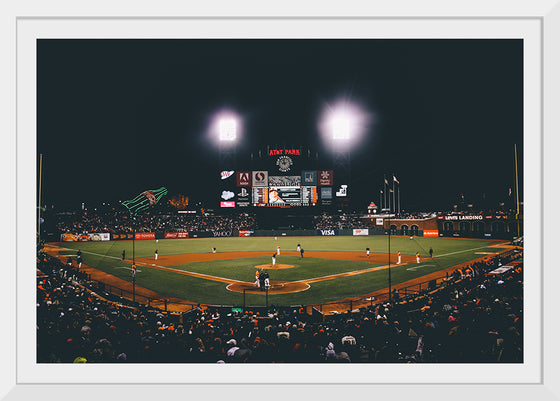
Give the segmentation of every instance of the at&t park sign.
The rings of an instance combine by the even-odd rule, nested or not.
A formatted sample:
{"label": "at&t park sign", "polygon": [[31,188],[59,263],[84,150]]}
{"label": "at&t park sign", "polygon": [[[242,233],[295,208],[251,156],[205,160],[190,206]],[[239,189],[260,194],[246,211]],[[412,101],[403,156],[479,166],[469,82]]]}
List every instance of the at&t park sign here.
{"label": "at&t park sign", "polygon": [[292,149],[285,148],[282,148],[278,149],[269,149],[269,156],[291,155],[294,156],[301,156],[301,151],[300,149],[296,149],[290,148]]}

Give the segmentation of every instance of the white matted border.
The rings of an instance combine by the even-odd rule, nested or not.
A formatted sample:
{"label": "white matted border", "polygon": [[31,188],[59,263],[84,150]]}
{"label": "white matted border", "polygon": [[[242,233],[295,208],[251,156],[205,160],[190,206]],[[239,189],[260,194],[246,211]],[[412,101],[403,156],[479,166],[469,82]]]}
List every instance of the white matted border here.
{"label": "white matted border", "polygon": [[[364,19],[379,15],[373,6],[363,13],[357,7],[333,11],[323,5],[314,13],[304,9],[301,14],[323,16],[342,15],[362,17],[348,20],[336,19],[222,19],[211,19],[166,20],[72,19],[58,20],[20,18],[32,16],[69,15],[61,4],[31,13],[27,7],[2,13],[3,40],[10,60],[15,61],[17,24],[18,84],[17,88],[18,114],[17,137],[14,100],[16,69],[14,63],[5,66],[3,104],[5,131],[13,134],[5,137],[4,171],[12,172],[7,193],[18,195],[5,198],[4,210],[11,234],[17,230],[17,254],[13,234],[3,239],[9,246],[11,259],[2,281],[2,304],[11,306],[2,335],[4,371],[0,396],[11,392],[6,399],[22,399],[34,396],[62,399],[77,397],[96,399],[113,395],[120,397],[132,394],[140,399],[162,397],[162,387],[151,383],[353,383],[351,394],[380,397],[423,396],[439,399],[461,399],[505,397],[517,398],[558,399],[558,386],[553,382],[555,358],[559,353],[553,334],[558,327],[551,293],[560,276],[551,267],[552,255],[544,254],[544,272],[541,254],[543,244],[552,252],[552,227],[549,220],[545,221],[546,236],[541,237],[542,217],[552,218],[552,198],[548,197],[541,203],[542,179],[549,179],[545,194],[553,187],[553,176],[541,172],[541,156],[544,156],[545,172],[558,171],[558,158],[554,159],[552,138],[546,135],[544,150],[541,141],[540,78],[541,40],[541,22],[544,21],[545,44],[545,60],[552,64],[545,69],[545,107],[546,115],[545,133],[552,132],[551,119],[556,116],[555,128],[558,133],[558,117],[553,114],[553,104],[559,104],[557,77],[555,82],[552,72],[560,70],[558,61],[560,9],[555,2],[541,2],[532,7],[508,4],[507,11],[496,7],[469,4],[470,9],[443,13],[439,5],[422,2],[422,9],[383,9],[382,14],[395,17],[436,16],[524,17],[505,19]],[[463,365],[347,365],[336,371],[326,365],[256,365],[248,366],[216,365],[117,366],[85,365],[77,372],[76,366],[49,366],[50,373],[31,365],[28,357],[35,355],[34,330],[34,286],[25,286],[30,276],[34,284],[34,266],[35,148],[34,79],[35,63],[29,63],[29,44],[21,43],[34,37],[175,37],[250,37],[251,32],[261,38],[265,32],[279,37],[525,37],[529,46],[525,67],[526,116],[525,121],[525,177],[525,201],[527,217],[525,221],[527,260],[526,266],[535,266],[536,276],[527,279],[525,329],[530,341],[526,342],[526,362],[522,367],[498,365],[472,366],[479,374],[472,373]],[[348,387],[328,385],[304,385],[292,386],[296,392],[288,391],[286,385],[272,385],[260,390],[244,385],[229,386],[225,384],[212,388],[212,398],[236,393],[244,397],[276,399],[299,395],[302,391],[341,397],[348,396]],[[219,7],[220,13],[199,10],[198,15],[217,16],[297,15],[296,8],[273,15],[253,7],[242,11]],[[208,395],[208,387],[200,384],[186,389],[182,386],[164,386],[166,394],[197,396]],[[121,10],[101,2],[92,10],[70,15],[99,16],[128,15]],[[40,386],[26,383],[141,383],[141,386],[113,385]],[[423,383],[509,383],[509,385],[428,385]],[[545,307],[541,314],[540,289],[544,289]],[[385,383],[372,391],[372,387],[355,383]],[[152,14],[171,15],[175,13],[150,10]],[[314,25],[312,31],[300,29],[304,25]],[[545,332],[542,338],[540,331],[543,315]],[[395,387],[390,383],[418,383]],[[14,347],[17,327],[17,363]],[[17,138],[17,179],[15,150]],[[538,314],[529,316],[529,310]]]}

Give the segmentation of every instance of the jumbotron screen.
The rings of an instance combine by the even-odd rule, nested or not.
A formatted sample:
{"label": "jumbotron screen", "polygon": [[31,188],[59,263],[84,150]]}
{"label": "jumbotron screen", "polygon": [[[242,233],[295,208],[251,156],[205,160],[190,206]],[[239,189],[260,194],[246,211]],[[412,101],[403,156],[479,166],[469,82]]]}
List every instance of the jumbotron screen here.
{"label": "jumbotron screen", "polygon": [[[257,207],[288,207],[326,205],[331,204],[332,200],[332,194],[333,174],[332,170],[320,171],[302,171],[300,175],[287,175],[283,176],[273,175],[269,175],[268,171],[237,172],[238,178],[237,183],[239,188],[238,199],[238,206],[242,205],[247,203],[245,199],[240,199],[241,195],[251,195],[250,205]],[[323,179],[319,187],[318,173],[323,173]]]}

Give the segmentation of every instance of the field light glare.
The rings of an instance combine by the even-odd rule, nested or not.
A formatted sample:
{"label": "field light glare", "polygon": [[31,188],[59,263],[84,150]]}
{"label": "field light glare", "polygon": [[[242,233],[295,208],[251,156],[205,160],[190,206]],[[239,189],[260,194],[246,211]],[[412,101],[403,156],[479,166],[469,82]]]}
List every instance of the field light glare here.
{"label": "field light glare", "polygon": [[332,138],[336,140],[340,139],[341,140],[348,140],[350,137],[350,120],[347,116],[343,115],[338,115],[333,117],[331,125],[332,134]]}
{"label": "field light glare", "polygon": [[351,103],[345,99],[332,104],[326,104],[318,123],[319,131],[323,140],[327,146],[331,147],[333,151],[344,151],[348,150],[359,143],[369,128],[372,116],[356,103]]}
{"label": "field light glare", "polygon": [[237,132],[237,123],[235,119],[231,117],[222,117],[219,121],[219,137],[220,141],[235,141]]}
{"label": "field light glare", "polygon": [[211,117],[210,120],[207,133],[209,137],[216,145],[229,147],[230,146],[234,146],[239,141],[243,131],[243,120],[241,116],[234,111],[228,109],[215,112]]}

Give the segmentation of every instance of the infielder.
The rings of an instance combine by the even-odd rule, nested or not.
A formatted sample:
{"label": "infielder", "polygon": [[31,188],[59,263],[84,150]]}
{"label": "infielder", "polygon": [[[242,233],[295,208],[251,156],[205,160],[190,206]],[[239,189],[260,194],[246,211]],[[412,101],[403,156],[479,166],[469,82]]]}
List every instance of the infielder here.
{"label": "infielder", "polygon": [[401,262],[401,255],[400,251],[398,251],[397,256],[398,260],[397,258],[397,264],[400,264]]}
{"label": "infielder", "polygon": [[417,263],[420,263],[420,259],[419,252],[418,253],[417,251],[416,256]]}
{"label": "infielder", "polygon": [[277,246],[277,255],[280,255],[280,246]]}
{"label": "infielder", "polygon": [[275,266],[276,262],[276,256],[274,253],[272,256],[272,265]]}
{"label": "infielder", "polygon": [[370,255],[370,249],[368,246],[366,249],[366,254],[368,258]]}
{"label": "infielder", "polygon": [[159,259],[158,258],[158,251],[156,248],[155,253],[155,260]]}

